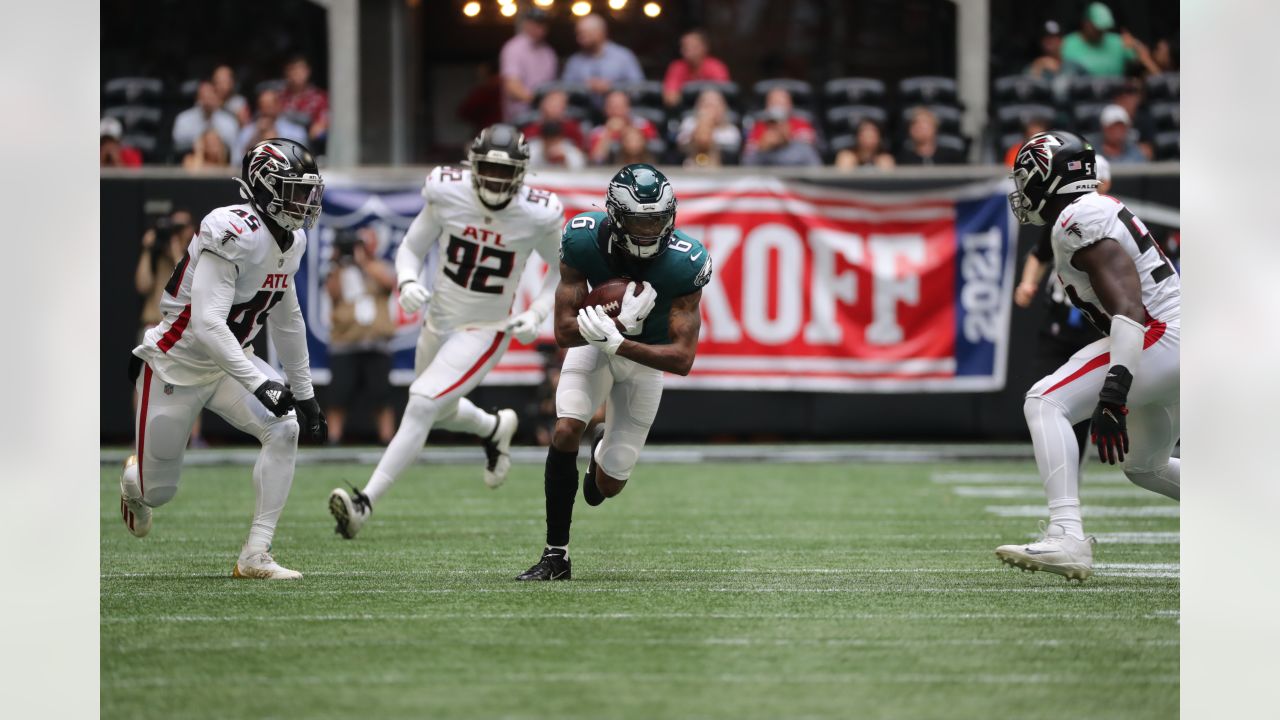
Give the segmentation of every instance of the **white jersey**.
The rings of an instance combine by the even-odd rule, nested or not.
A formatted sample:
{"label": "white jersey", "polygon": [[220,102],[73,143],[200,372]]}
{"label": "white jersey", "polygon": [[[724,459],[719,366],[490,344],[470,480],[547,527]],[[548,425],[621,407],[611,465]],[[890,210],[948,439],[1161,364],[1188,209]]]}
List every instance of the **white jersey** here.
{"label": "white jersey", "polygon": [[[433,246],[438,248],[439,259],[427,312],[427,323],[433,330],[446,331],[458,328],[500,328],[506,324],[529,253],[536,250],[547,263],[557,263],[565,210],[554,192],[526,186],[520,187],[515,197],[503,209],[493,210],[480,203],[472,186],[470,170],[439,166],[428,175],[422,191],[426,204],[406,235],[404,243],[417,259],[427,258]],[[421,273],[421,266],[407,267],[398,254],[396,271],[401,280]]]}
{"label": "white jersey", "polygon": [[306,236],[303,230],[293,231],[293,244],[283,252],[251,204],[241,204],[212,210],[202,221],[199,232],[192,240],[186,253],[175,269],[161,296],[162,322],[146,332],[143,341],[133,353],[148,363],[156,374],[169,383],[183,386],[204,384],[216,380],[225,372],[188,327],[192,320],[192,283],[203,254],[209,252],[235,265],[234,292],[226,325],[247,354],[253,351],[248,347],[263,326],[271,310],[284,299],[289,301],[287,311],[296,311],[297,303],[293,280],[306,248]]}
{"label": "white jersey", "polygon": [[1180,278],[1144,224],[1120,201],[1110,196],[1090,193],[1080,197],[1061,212],[1053,225],[1050,236],[1054,257],[1055,269],[1071,302],[1100,330],[1109,334],[1111,318],[1100,301],[1087,274],[1072,265],[1071,260],[1076,252],[1101,240],[1109,238],[1119,243],[1134,262],[1141,282],[1142,302],[1148,317],[1131,319],[1144,323],[1175,323],[1180,320]]}

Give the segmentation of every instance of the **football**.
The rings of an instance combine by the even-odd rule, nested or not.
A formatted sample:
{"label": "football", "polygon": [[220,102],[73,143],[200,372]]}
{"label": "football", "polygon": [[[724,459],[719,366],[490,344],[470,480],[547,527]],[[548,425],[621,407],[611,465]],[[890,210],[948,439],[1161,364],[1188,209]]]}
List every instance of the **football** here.
{"label": "football", "polygon": [[623,299],[628,285],[631,281],[623,278],[613,278],[593,288],[584,300],[583,307],[594,306],[598,305],[603,307],[608,316],[616,318],[620,313]]}

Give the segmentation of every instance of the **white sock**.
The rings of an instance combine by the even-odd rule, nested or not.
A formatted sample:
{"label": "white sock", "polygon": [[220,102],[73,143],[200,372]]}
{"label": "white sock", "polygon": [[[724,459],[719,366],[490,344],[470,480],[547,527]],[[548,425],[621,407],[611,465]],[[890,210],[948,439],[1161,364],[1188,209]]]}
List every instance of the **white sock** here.
{"label": "white sock", "polygon": [[1059,406],[1041,397],[1028,397],[1024,405],[1024,412],[1032,438],[1037,466],[1042,479],[1050,510],[1050,523],[1060,524],[1067,533],[1077,539],[1084,539],[1079,502],[1079,448],[1069,420]]}
{"label": "white sock", "polygon": [[270,425],[264,433],[262,448],[254,468],[253,475],[256,498],[255,512],[248,539],[242,551],[242,557],[270,549],[277,523],[286,503],[294,475],[298,435],[298,426],[292,422],[282,422]]}
{"label": "white sock", "polygon": [[440,420],[437,424],[441,429],[456,432],[463,432],[485,438],[489,437],[497,427],[497,419],[496,415],[482,410],[469,400],[462,397],[458,402],[455,413],[448,418]]}
{"label": "white sock", "polygon": [[439,409],[435,402],[423,396],[411,394],[398,430],[385,451],[363,492],[374,505],[389,489],[403,471],[414,461],[424,445]]}

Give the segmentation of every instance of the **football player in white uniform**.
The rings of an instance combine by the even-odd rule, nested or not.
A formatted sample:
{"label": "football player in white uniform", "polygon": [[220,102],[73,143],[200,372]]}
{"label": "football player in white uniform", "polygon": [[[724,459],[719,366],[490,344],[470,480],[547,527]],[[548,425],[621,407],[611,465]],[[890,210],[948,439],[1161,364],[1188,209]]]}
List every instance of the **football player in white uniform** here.
{"label": "football player in white uniform", "polygon": [[[469,168],[438,167],[428,176],[422,192],[426,204],[409,229],[395,256],[401,307],[410,314],[427,307],[415,358],[416,379],[409,388],[409,400],[398,430],[363,490],[333,489],[328,505],[337,522],[336,531],[345,538],[355,538],[376,504],[420,452],[433,426],[484,437],[487,460],[483,480],[491,489],[503,484],[510,467],[509,447],[517,426],[517,414],[508,408],[495,413],[484,412],[465,397],[501,359],[513,336],[523,343],[531,342],[552,308],[559,278],[558,249],[565,210],[555,193],[522,185],[530,154],[523,135],[511,125],[496,124],[483,130],[473,141],[468,154]],[[516,289],[530,253],[536,251],[550,267],[537,298],[522,312],[510,317]],[[432,291],[418,281],[429,252],[438,245],[440,260]]]}
{"label": "football player in white uniform", "polygon": [[1014,214],[1023,224],[1050,225],[1054,266],[1072,303],[1107,337],[1086,346],[1028,391],[1024,408],[1051,514],[1042,539],[1033,543],[1000,546],[995,553],[1004,563],[1027,570],[1044,570],[1082,581],[1092,573],[1092,538],[1084,536],[1078,493],[1078,446],[1070,426],[1092,417],[1092,436],[1102,463],[1122,463],[1125,475],[1136,485],[1177,500],[1180,495],[1180,461],[1170,456],[1179,438],[1180,278],[1143,223],[1118,199],[1097,193],[1096,158],[1092,146],[1072,133],[1053,130],[1031,137],[1019,150],[1012,175],[1016,186],[1009,199]]}
{"label": "football player in white uniform", "polygon": [[[293,281],[306,247],[306,233],[320,214],[324,185],[312,154],[298,142],[276,138],[260,141],[244,156],[240,184],[245,203],[216,209],[207,215],[161,295],[162,323],[147,331],[131,365],[138,395],[136,453],[126,463],[121,482],[121,513],[129,532],[141,538],[149,533],[153,509],[170,501],[177,492],[185,446],[194,421],[205,406],[239,429],[258,438],[263,448],[252,473],[257,499],[251,529],[232,573],[237,578],[296,579],[302,574],[278,565],[270,553],[273,536],[293,479],[299,427],[320,440],[328,430],[312,389],[304,322]],[[270,334],[283,363],[290,386],[283,385],[276,371],[255,355],[249,346],[270,315]]]}

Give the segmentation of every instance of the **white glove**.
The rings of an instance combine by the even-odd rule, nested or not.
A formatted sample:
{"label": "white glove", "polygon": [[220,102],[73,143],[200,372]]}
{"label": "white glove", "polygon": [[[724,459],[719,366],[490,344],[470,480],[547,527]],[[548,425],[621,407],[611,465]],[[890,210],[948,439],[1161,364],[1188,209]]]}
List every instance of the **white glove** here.
{"label": "white glove", "polygon": [[431,292],[418,282],[413,280],[409,280],[402,284],[399,291],[399,304],[406,314],[414,314],[430,300]]}
{"label": "white glove", "polygon": [[609,317],[600,306],[583,307],[578,314],[578,325],[581,336],[591,345],[611,356],[616,354],[618,348],[622,343],[624,339],[616,325],[614,319]]}
{"label": "white glove", "polygon": [[653,286],[646,281],[642,281],[642,288],[639,295],[634,295],[635,285],[634,281],[628,284],[617,320],[623,327],[622,333],[626,335],[637,335],[643,327],[645,320],[652,310],[656,301],[657,293]]}
{"label": "white glove", "polygon": [[506,328],[522,344],[528,344],[537,338],[538,331],[544,319],[535,310],[527,310],[510,318],[507,323]]}

